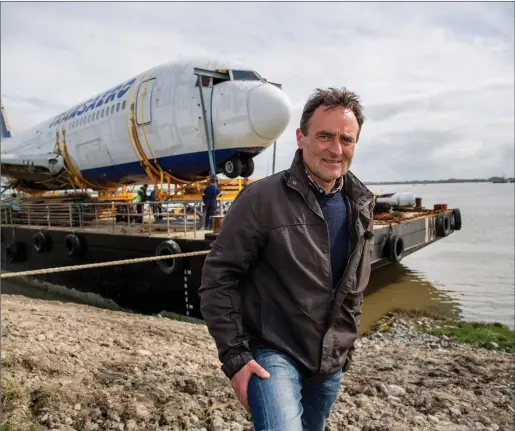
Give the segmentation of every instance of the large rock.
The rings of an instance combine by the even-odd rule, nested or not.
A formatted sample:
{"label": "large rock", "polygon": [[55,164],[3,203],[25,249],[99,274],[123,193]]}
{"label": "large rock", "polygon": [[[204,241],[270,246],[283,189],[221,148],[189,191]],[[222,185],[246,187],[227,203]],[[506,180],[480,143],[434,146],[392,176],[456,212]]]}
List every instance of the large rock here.
{"label": "large rock", "polygon": [[387,386],[387,394],[391,396],[399,398],[400,397],[404,396],[406,392],[402,387],[395,385],[391,384]]}

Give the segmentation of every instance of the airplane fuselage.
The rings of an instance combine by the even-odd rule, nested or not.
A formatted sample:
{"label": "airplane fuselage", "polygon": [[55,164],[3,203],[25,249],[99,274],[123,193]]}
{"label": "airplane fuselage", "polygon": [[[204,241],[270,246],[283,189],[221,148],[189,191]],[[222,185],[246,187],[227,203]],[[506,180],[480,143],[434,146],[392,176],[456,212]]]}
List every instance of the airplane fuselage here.
{"label": "airplane fuselage", "polygon": [[[179,179],[192,180],[206,177],[212,168],[231,177],[252,175],[253,166],[252,159],[278,138],[288,125],[291,114],[291,105],[285,93],[276,86],[264,80],[252,70],[214,61],[169,63],[155,67],[87,100],[23,133],[2,142],[2,175],[17,179],[25,187],[43,189],[61,189],[69,187],[62,181],[63,170],[80,172],[81,177],[90,184],[104,187],[149,181],[144,158],[155,172],[164,171]],[[198,70],[213,71],[213,76],[197,76]],[[199,82],[202,86],[202,98],[200,93]],[[210,164],[210,147],[212,159]]]}

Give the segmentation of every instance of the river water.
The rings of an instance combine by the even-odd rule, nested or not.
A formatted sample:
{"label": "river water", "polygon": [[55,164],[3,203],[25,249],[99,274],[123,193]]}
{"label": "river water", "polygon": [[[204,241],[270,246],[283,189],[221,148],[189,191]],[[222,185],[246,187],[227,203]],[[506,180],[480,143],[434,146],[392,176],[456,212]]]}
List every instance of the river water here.
{"label": "river water", "polygon": [[[374,271],[364,302],[361,329],[365,330],[376,320],[394,307],[431,310],[446,315],[455,315],[466,320],[487,321],[498,321],[514,329],[514,282],[514,259],[515,255],[514,224],[514,198],[515,184],[470,183],[466,184],[400,185],[370,186],[370,190],[384,192],[409,191],[422,198],[423,205],[430,209],[436,203],[447,203],[450,208],[460,208],[462,215],[462,230],[404,258],[399,266],[390,266]],[[42,291],[19,281],[4,280],[1,284],[2,293],[17,293],[57,299],[56,292]]]}
{"label": "river water", "polygon": [[463,319],[481,321],[499,321],[513,329],[515,316],[514,308],[515,292],[514,268],[515,248],[514,210],[515,184],[464,183],[458,184],[400,185],[368,186],[374,192],[390,193],[398,191],[409,191],[422,198],[422,205],[429,209],[436,203],[447,203],[449,208],[459,208],[462,215],[462,229],[443,239],[403,259],[399,268],[390,267],[377,270],[369,286],[363,309],[363,329],[392,307],[427,309],[446,314],[456,314]]}

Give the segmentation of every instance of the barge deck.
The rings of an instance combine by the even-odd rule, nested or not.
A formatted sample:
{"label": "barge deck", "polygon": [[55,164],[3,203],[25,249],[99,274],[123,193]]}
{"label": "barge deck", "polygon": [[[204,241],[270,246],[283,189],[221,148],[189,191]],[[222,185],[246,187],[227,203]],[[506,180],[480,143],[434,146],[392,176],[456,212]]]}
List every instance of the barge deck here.
{"label": "barge deck", "polygon": [[[131,204],[116,202],[88,202],[4,203],[1,209],[2,270],[16,272],[147,257],[165,254],[185,253],[209,250],[216,233],[203,230],[203,210],[201,201],[175,201],[162,207],[162,219],[154,223],[152,203],[146,204],[142,223],[137,221],[137,214],[131,212]],[[39,280],[84,292],[95,293],[133,311],[147,313],[171,312],[201,319],[198,291],[205,254],[197,256],[44,274],[33,276]],[[374,214],[374,245],[372,263],[372,271],[383,265],[400,262],[404,257],[450,235],[461,228],[461,215],[458,209],[450,210],[443,204],[430,209],[418,208],[398,208],[391,213]],[[221,201],[222,213],[228,202]]]}

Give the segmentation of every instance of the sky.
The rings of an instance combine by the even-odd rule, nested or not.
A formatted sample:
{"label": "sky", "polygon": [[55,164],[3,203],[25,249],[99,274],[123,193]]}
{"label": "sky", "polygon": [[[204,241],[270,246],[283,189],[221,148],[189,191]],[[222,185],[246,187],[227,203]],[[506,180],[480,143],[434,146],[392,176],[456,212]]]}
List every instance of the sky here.
{"label": "sky", "polygon": [[[142,3],[3,3],[1,7],[1,97],[13,132],[27,128],[158,64],[193,57],[210,57],[244,62],[270,81],[281,82],[293,105],[292,122],[277,142],[276,171],[289,168],[296,148],[295,131],[299,124],[304,102],[317,87],[346,87],[359,95],[364,106],[365,120],[351,169],[362,181],[395,181],[452,178],[472,178],[514,174],[514,3]],[[272,174],[272,147],[255,159],[254,178]]]}

